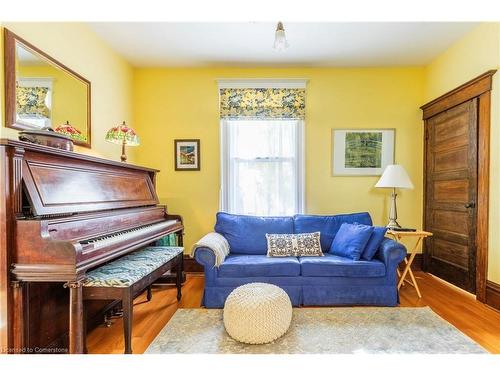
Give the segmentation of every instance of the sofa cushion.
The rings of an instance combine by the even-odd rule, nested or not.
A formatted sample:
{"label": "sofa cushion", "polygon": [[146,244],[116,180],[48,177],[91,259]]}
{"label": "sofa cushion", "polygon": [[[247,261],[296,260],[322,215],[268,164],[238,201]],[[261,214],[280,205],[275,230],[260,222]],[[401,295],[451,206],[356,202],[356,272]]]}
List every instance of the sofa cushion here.
{"label": "sofa cushion", "polygon": [[300,276],[300,265],[298,259],[295,257],[268,257],[265,255],[229,255],[219,267],[219,277],[239,278],[246,277],[263,277],[286,276]]}
{"label": "sofa cushion", "polygon": [[266,233],[273,233],[277,234],[294,233],[293,217],[262,217],[230,214],[219,212],[216,220],[215,231],[225,237],[229,244],[231,254],[260,254],[265,255],[267,252],[267,246]]}
{"label": "sofa cushion", "polygon": [[373,227],[361,224],[353,224],[343,223],[336,235],[333,241],[330,249],[330,253],[355,260],[359,260],[368,242],[373,231]]}
{"label": "sofa cushion", "polygon": [[327,253],[326,253],[324,257],[300,257],[299,259],[302,276],[317,276],[346,277],[381,277],[385,276],[386,270],[384,263],[378,260],[367,261],[363,260],[355,261],[351,259]]}
{"label": "sofa cushion", "polygon": [[307,233],[319,231],[321,235],[320,239],[322,251],[324,252],[328,252],[331,246],[332,242],[342,223],[356,223],[368,225],[372,225],[372,221],[369,213],[365,212],[360,213],[333,215],[294,215],[294,233]]}
{"label": "sofa cushion", "polygon": [[372,234],[360,258],[366,260],[370,260],[373,258],[377,251],[384,238],[387,228],[385,227],[374,226]]}

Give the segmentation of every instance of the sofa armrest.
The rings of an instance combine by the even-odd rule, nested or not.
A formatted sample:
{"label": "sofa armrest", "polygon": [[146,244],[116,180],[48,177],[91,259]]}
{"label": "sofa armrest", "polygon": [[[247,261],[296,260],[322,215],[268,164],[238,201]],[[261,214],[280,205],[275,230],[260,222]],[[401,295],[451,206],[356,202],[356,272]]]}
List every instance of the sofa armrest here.
{"label": "sofa armrest", "polygon": [[218,269],[216,265],[216,258],[215,254],[213,250],[207,247],[198,247],[193,254],[190,255],[196,260],[197,264],[198,263],[204,267],[205,282],[205,286],[209,286],[213,284],[217,278],[218,273]]}
{"label": "sofa armrest", "polygon": [[216,259],[216,257],[213,250],[207,247],[198,247],[192,255],[193,258],[200,264],[204,267],[207,268],[211,268],[215,267]]}
{"label": "sofa armrest", "polygon": [[[222,264],[224,260],[229,253],[230,249],[229,244],[225,237],[220,234],[215,232],[212,232],[207,234],[194,244],[191,251],[191,257],[197,259],[196,254],[198,251],[202,249],[211,251],[214,257],[214,261],[212,265],[218,267]],[[206,258],[206,255],[202,256]]]}
{"label": "sofa armrest", "polygon": [[398,242],[394,240],[388,238],[384,238],[382,242],[376,255],[376,257],[380,260],[386,265],[386,269],[389,270],[393,269],[395,270],[399,263],[406,257],[407,253],[405,246]]}

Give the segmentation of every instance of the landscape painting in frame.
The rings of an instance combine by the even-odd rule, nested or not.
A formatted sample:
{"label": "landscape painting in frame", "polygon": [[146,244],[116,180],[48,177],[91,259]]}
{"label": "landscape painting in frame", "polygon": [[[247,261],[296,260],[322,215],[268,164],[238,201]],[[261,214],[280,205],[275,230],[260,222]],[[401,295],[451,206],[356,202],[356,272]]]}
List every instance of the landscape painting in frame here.
{"label": "landscape painting in frame", "polygon": [[200,171],[200,139],[180,139],[174,141],[175,145],[175,170],[180,171]]}
{"label": "landscape painting in frame", "polygon": [[332,175],[337,176],[372,176],[381,175],[386,166],[394,163],[394,149],[395,129],[333,129],[332,134],[332,144],[333,148],[332,153]]}

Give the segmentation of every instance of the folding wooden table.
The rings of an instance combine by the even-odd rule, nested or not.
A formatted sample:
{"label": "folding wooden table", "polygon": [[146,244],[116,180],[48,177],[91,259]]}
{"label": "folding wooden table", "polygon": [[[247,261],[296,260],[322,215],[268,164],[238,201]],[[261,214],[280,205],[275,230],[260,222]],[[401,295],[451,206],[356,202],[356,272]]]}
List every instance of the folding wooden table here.
{"label": "folding wooden table", "polygon": [[[414,246],[410,253],[409,259],[405,258],[404,260],[406,265],[400,277],[398,284],[398,291],[405,281],[416,289],[419,298],[422,298],[417,282],[411,269],[411,266],[415,258],[418,247],[424,238],[434,235],[431,233],[423,230],[419,230],[412,232],[402,231],[388,230],[387,234],[391,236],[398,242],[405,238],[417,238]],[[405,279],[408,273],[412,281]],[[399,275],[399,269],[398,272]]]}

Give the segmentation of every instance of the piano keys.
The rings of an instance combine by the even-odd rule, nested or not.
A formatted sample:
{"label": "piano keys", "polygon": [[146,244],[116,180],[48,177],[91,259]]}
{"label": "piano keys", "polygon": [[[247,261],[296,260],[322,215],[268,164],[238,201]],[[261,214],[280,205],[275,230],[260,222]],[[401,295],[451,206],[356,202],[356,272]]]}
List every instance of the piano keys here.
{"label": "piano keys", "polygon": [[[0,310],[0,351],[21,351],[25,348],[60,345],[68,335],[70,352],[79,352],[83,350],[80,334],[83,325],[82,318],[81,283],[87,271],[149,244],[170,233],[177,233],[181,246],[183,226],[181,216],[168,214],[166,207],[159,204],[155,186],[156,170],[107,160],[23,142],[1,139],[0,144],[0,163],[3,183],[0,189]],[[54,321],[67,308],[66,325]],[[69,292],[61,290],[63,285],[69,287]]]}

